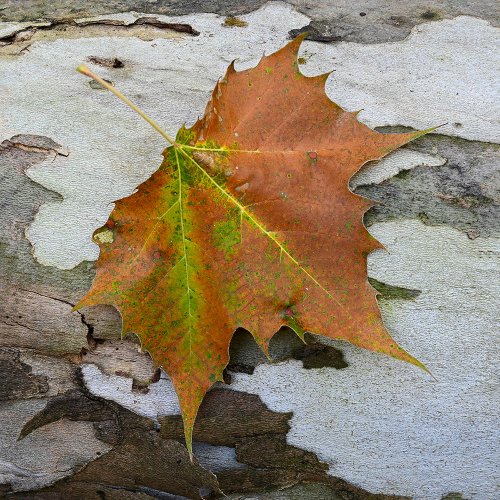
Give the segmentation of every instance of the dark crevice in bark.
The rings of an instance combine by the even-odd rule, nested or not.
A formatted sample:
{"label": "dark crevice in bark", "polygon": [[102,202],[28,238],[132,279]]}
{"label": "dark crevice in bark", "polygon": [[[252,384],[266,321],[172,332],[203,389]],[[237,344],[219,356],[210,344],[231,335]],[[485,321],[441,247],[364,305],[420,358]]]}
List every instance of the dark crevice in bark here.
{"label": "dark crevice in bark", "polygon": [[[82,35],[87,27],[94,26],[111,26],[118,29],[129,30],[134,27],[140,26],[151,27],[152,29],[169,30],[194,36],[201,34],[189,24],[181,23],[170,23],[159,20],[155,17],[140,17],[133,22],[128,24],[121,20],[109,19],[82,21],[77,22],[73,20],[55,20],[49,21],[44,25],[40,25],[23,28],[8,35],[0,37],[0,45],[8,45],[20,42],[24,42],[28,41],[38,32],[57,30],[63,30],[66,28],[71,27],[82,30]],[[111,67],[122,67],[124,64],[116,64]]]}
{"label": "dark crevice in bark", "polygon": [[2,144],[3,147],[13,147],[27,152],[36,153],[45,153],[43,154],[54,153],[63,156],[68,156],[69,154],[68,150],[48,137],[44,136],[29,134],[18,134],[5,141]]}
{"label": "dark crevice in bark", "polygon": [[[342,351],[336,347],[323,343],[320,336],[305,333],[305,343],[288,327],[284,327],[273,336],[270,343],[270,356],[273,362],[282,361],[289,359],[301,360],[304,368],[309,369],[328,367],[342,369],[348,366]],[[228,372],[252,374],[257,365],[269,362],[255,342],[251,334],[245,330],[239,328],[235,333],[230,345],[230,361],[227,367]]]}
{"label": "dark crevice in bark", "polygon": [[306,344],[301,346],[293,351],[292,356],[294,359],[302,361],[303,367],[306,369],[315,369],[327,367],[331,367],[337,369],[343,369],[348,367],[348,365],[341,350],[316,340],[314,336],[310,334],[305,334]]}
{"label": "dark crevice in bark", "polygon": [[56,297],[55,297],[41,293],[31,290],[28,289],[18,288],[18,290],[23,291],[28,293],[32,293],[40,296],[46,298],[60,302],[70,306],[74,308],[75,304],[63,299]]}

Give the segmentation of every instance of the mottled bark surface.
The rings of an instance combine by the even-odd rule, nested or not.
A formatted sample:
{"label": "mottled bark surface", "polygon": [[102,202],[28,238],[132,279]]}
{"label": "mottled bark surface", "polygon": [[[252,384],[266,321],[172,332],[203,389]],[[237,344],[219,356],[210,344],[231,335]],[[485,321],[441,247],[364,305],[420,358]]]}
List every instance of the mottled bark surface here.
{"label": "mottled bark surface", "polygon": [[[476,25],[480,48],[457,49],[467,65],[475,64],[477,49],[483,60],[491,56],[490,35],[498,20],[498,5],[490,0],[459,2],[294,2],[266,5],[262,14],[251,14],[265,2],[175,1],[53,2],[7,1],[0,5],[0,496],[6,498],[69,499],[229,498],[351,500],[402,498],[431,499],[496,499],[493,447],[495,440],[495,347],[488,348],[498,299],[495,295],[499,225],[498,127],[490,114],[476,113],[459,100],[464,91],[454,72],[458,37],[439,33],[468,33]],[[187,456],[176,397],[166,376],[155,368],[133,334],[121,339],[120,315],[111,307],[100,306],[72,313],[72,307],[90,286],[94,275],[91,231],[101,225],[113,199],[128,194],[158,166],[161,146],[130,117],[121,122],[123,109],[96,86],[61,71],[56,82],[47,69],[80,57],[104,72],[106,78],[129,86],[132,97],[172,128],[197,116],[222,68],[241,53],[245,64],[306,28],[311,41],[300,60],[304,72],[339,65],[338,89],[346,107],[355,93],[383,108],[400,99],[409,118],[401,122],[396,110],[387,116],[368,116],[368,124],[396,132],[420,125],[405,96],[419,89],[371,87],[343,68],[342,51],[360,53],[373,44],[373,72],[387,64],[387,74],[398,73],[380,55],[391,49],[382,42],[413,43],[420,30],[451,57],[441,63],[423,54],[414,65],[425,75],[424,61],[432,61],[424,90],[447,99],[452,92],[462,121],[452,121],[437,133],[417,140],[376,168],[371,165],[353,183],[357,193],[381,202],[365,216],[365,223],[391,251],[393,260],[374,261],[370,281],[380,292],[380,305],[389,328],[429,366],[438,380],[430,382],[408,368],[308,334],[305,345],[284,328],[272,339],[270,365],[247,332],[237,331],[231,344],[226,383],[212,390],[203,404],[195,428],[195,461]],[[430,106],[428,126],[447,121],[455,106],[442,116]],[[471,84],[487,93],[489,77],[481,68]],[[402,88],[411,79],[411,64],[398,76]],[[386,423],[402,427],[394,445]],[[71,106],[76,102],[85,109],[78,116]],[[265,24],[275,14],[282,24]],[[418,105],[425,110],[424,91]]]}

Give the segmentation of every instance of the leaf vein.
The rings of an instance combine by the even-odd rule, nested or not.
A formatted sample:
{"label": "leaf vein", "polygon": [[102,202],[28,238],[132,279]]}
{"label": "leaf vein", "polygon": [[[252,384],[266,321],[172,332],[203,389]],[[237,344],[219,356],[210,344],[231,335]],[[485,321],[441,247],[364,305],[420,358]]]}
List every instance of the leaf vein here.
{"label": "leaf vein", "polygon": [[[219,191],[223,193],[232,203],[238,207],[253,224],[279,248],[281,253],[285,254],[291,261],[294,264],[333,301],[343,308],[343,305],[308,271],[300,263],[279,241],[274,235],[273,232],[267,230],[257,219],[251,212],[234,197],[229,193],[212,178],[189,154],[185,152],[182,146],[178,147],[183,155],[197,167]],[[177,158],[177,147],[175,150]]]}

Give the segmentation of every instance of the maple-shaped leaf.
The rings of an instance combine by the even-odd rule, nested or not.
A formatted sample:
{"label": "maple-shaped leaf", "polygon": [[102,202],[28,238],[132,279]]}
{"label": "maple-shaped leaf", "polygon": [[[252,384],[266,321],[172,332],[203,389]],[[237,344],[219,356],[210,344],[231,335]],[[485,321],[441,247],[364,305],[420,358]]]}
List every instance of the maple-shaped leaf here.
{"label": "maple-shaped leaf", "polygon": [[374,290],[367,281],[367,254],[382,246],[368,233],[361,219],[373,202],[352,193],[347,186],[350,178],[365,163],[380,157],[427,132],[382,135],[357,121],[356,114],[345,111],[327,97],[324,88],[328,75],[305,77],[298,69],[297,56],[302,36],[268,57],[263,57],[257,66],[237,73],[231,64],[224,78],[217,83],[203,117],[190,129],[181,128],[172,146],[165,150],[162,166],[134,194],[117,202],[108,223],[114,238],[102,239],[93,286],[77,307],[112,303],[122,313],[123,331],[136,333],[156,364],[167,371],[175,387],[182,411],[187,446],[191,453],[192,430],[198,408],[207,390],[221,378],[228,361],[229,342],[238,326],[249,330],[266,354],[271,336],[285,324],[302,337],[305,331],[347,341],[361,347],[407,361],[423,368],[422,364],[396,344],[383,325]]}

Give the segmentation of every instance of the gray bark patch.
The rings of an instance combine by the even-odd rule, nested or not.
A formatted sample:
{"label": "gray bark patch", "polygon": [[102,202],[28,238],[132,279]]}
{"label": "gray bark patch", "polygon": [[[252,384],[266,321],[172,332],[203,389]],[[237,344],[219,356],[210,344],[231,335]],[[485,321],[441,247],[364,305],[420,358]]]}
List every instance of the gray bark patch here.
{"label": "gray bark patch", "polygon": [[20,354],[18,350],[10,348],[0,349],[0,401],[22,399],[37,397],[41,397],[48,391],[49,387],[46,376],[33,374],[30,366],[20,360]]}
{"label": "gray bark patch", "polygon": [[413,300],[420,295],[421,291],[416,289],[412,289],[391,285],[369,277],[368,280],[371,285],[377,290],[379,298],[386,299]]}
{"label": "gray bark patch", "polygon": [[62,271],[53,267],[42,266],[33,259],[31,245],[25,237],[25,230],[38,211],[41,205],[47,202],[57,202],[62,200],[61,196],[32,181],[24,174],[28,169],[47,160],[62,147],[49,138],[38,136],[28,136],[24,135],[15,137],[0,144],[0,286],[10,285],[42,293],[74,303],[89,287],[92,279],[92,263],[82,263],[73,271]]}
{"label": "gray bark patch", "polygon": [[375,223],[397,219],[417,218],[427,225],[447,225],[463,231],[472,239],[479,236],[487,237],[500,235],[500,171],[498,162],[500,146],[496,144],[477,142],[437,135],[429,135],[411,143],[408,147],[415,150],[435,153],[447,159],[446,165],[436,167],[417,167],[407,171],[403,171],[394,177],[376,185],[361,186],[356,189],[356,193],[379,202],[365,215],[365,223],[369,226]]}
{"label": "gray bark patch", "polygon": [[113,308],[105,307],[94,308],[89,314],[89,321],[81,313],[71,313],[71,308],[90,286],[94,275],[92,262],[84,262],[71,271],[41,265],[34,260],[30,243],[25,237],[25,232],[43,203],[61,201],[61,196],[46,189],[28,178],[25,172],[30,168],[58,155],[70,154],[65,148],[48,137],[22,134],[14,136],[0,144],[0,289],[4,298],[0,303],[0,345],[30,348],[45,353],[56,355],[78,354],[83,347],[88,347],[87,336],[91,331],[97,338],[119,337],[121,325],[118,313]]}

